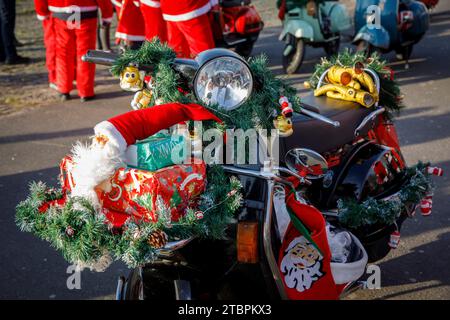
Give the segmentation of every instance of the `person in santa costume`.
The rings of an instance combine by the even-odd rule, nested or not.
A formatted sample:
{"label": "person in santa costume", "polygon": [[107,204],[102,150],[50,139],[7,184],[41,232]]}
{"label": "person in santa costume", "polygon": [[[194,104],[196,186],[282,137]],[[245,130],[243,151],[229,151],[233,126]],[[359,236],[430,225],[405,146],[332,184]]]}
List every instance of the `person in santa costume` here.
{"label": "person in santa costume", "polygon": [[163,18],[162,15],[160,0],[140,0],[140,9],[144,19],[145,25],[145,40],[151,41],[154,37],[158,37],[161,42],[167,42],[167,32],[166,23]]}
{"label": "person in santa costume", "polygon": [[[73,80],[76,79],[78,94],[83,102],[94,98],[94,90],[95,64],[84,62],[80,59],[88,50],[95,49],[96,45],[97,25],[97,20],[98,10],[100,7],[102,20],[102,24],[110,24],[112,19],[113,9],[110,0],[49,0],[49,10],[52,14],[54,22],[54,28],[56,36],[56,76],[58,87],[62,100],[66,100],[70,98],[70,93],[73,88]],[[75,60],[76,62],[76,73],[75,70]]]}
{"label": "person in santa costume", "polygon": [[163,17],[167,24],[168,38],[168,43],[176,52],[179,57],[192,57],[201,52],[215,47],[212,31],[208,14],[212,7],[217,4],[217,0],[180,0],[176,1],[170,0],[160,0]]}
{"label": "person in santa costume", "polygon": [[44,34],[44,43],[46,51],[46,65],[48,72],[48,79],[50,88],[57,90],[56,79],[56,42],[55,35],[53,18],[48,8],[48,0],[34,0],[36,14],[38,20],[42,21],[43,28]]}
{"label": "person in santa costume", "polygon": [[133,0],[122,0],[121,3],[122,5],[119,13],[118,14],[118,24],[117,29],[115,35],[117,43],[124,42],[127,47],[134,49],[139,47],[145,39],[145,26],[144,19],[139,8],[139,1]]}

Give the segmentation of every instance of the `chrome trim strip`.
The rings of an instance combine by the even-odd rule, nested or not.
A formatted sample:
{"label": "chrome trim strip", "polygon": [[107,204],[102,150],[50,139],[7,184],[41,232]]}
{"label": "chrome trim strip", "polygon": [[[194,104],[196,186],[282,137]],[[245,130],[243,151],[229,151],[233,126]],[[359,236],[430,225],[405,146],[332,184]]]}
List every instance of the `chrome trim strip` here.
{"label": "chrome trim strip", "polygon": [[359,136],[361,130],[366,126],[369,121],[373,120],[376,116],[385,112],[385,108],[383,107],[379,108],[376,109],[376,110],[372,112],[363,119],[356,129],[355,128],[354,135],[355,137]]}
{"label": "chrome trim strip", "polygon": [[190,282],[186,280],[174,280],[175,294],[176,301],[177,300],[192,300],[192,298]]}
{"label": "chrome trim strip", "polygon": [[118,279],[118,280],[115,297],[116,300],[123,300],[123,292],[125,280],[126,279],[122,276],[121,275]]}
{"label": "chrome trim strip", "polygon": [[267,206],[265,214],[263,229],[263,241],[264,249],[269,266],[279,293],[282,300],[287,300],[287,296],[284,287],[278,265],[274,256],[272,247],[271,236],[272,217],[273,209],[273,202],[274,182],[268,179],[267,184]]}
{"label": "chrome trim strip", "polygon": [[301,108],[301,113],[302,113],[310,117],[315,119],[329,124],[335,127],[340,127],[340,123],[339,121],[335,121],[318,113],[308,110],[304,108]]}

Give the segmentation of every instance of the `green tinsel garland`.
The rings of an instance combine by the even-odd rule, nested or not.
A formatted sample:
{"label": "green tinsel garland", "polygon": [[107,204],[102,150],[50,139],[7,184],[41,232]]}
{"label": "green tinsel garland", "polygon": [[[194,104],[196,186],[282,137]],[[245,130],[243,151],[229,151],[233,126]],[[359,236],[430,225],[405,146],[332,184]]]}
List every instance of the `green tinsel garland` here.
{"label": "green tinsel garland", "polygon": [[391,69],[386,66],[386,61],[380,59],[379,54],[375,52],[368,59],[363,52],[353,52],[347,48],[345,50],[329,59],[325,58],[322,58],[320,63],[315,66],[314,72],[310,78],[309,82],[313,90],[316,88],[320,77],[327,69],[334,65],[338,65],[344,67],[353,67],[358,62],[362,63],[365,68],[369,68],[376,72],[379,76],[381,89],[380,93],[379,102],[380,106],[386,107],[389,116],[397,115],[403,107],[402,100],[402,96],[398,82],[391,78]]}
{"label": "green tinsel garland", "polygon": [[420,163],[418,165],[405,169],[404,174],[405,183],[400,190],[397,196],[392,198],[387,201],[370,198],[361,203],[348,199],[338,199],[339,222],[344,226],[355,229],[362,226],[371,225],[378,223],[389,225],[393,224],[400,214],[406,210],[408,205],[419,203],[433,188],[433,184],[429,175],[425,170],[427,165]]}
{"label": "green tinsel garland", "polygon": [[262,55],[249,59],[248,63],[254,76],[262,85],[253,92],[249,99],[237,109],[229,111],[217,108],[217,106],[208,106],[196,99],[190,89],[185,96],[178,88],[187,86],[171,66],[175,58],[174,51],[156,39],[150,42],[145,42],[139,50],[128,50],[119,58],[111,69],[111,73],[115,76],[119,76],[122,71],[131,63],[136,63],[140,65],[150,65],[155,67],[154,71],[150,74],[154,80],[154,87],[153,91],[155,98],[164,103],[176,102],[187,103],[191,102],[202,105],[210,110],[224,122],[225,126],[208,120],[204,122],[205,130],[212,126],[222,129],[226,128],[240,128],[246,130],[251,128],[274,129],[273,120],[275,114],[280,113],[280,107],[278,101],[281,96],[286,96],[292,104],[295,111],[300,111],[300,99],[295,95],[297,90],[285,83],[282,79],[276,78],[268,68],[268,60],[266,56]]}
{"label": "green tinsel garland", "polygon": [[[148,240],[149,235],[156,230],[162,230],[167,234],[169,241],[180,240],[191,236],[202,238],[217,239],[224,238],[226,228],[233,220],[234,214],[241,204],[240,181],[233,177],[228,178],[220,166],[213,166],[208,168],[207,177],[207,190],[201,195],[198,208],[188,208],[185,215],[176,222],[170,222],[170,209],[163,206],[158,206],[158,219],[157,223],[128,220],[121,230],[113,230],[103,214],[98,214],[89,202],[81,198],[68,198],[64,205],[51,205],[44,213],[39,210],[44,203],[62,198],[63,194],[60,190],[50,189],[42,182],[34,182],[30,184],[30,195],[16,207],[16,223],[22,231],[30,232],[42,239],[50,242],[52,246],[61,251],[66,260],[70,262],[90,266],[94,265],[106,255],[125,262],[130,267],[136,267],[152,261],[155,257],[155,248],[149,245]],[[205,216],[199,220],[196,214],[200,210]],[[146,205],[141,199],[137,199],[142,204]]]}

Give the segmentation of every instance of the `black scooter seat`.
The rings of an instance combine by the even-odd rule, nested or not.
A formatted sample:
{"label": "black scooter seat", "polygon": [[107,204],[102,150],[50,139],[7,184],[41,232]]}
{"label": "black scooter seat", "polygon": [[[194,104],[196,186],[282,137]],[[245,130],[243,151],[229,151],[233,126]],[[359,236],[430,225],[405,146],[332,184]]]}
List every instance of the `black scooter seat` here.
{"label": "black scooter seat", "polygon": [[[375,110],[372,108],[365,108],[357,103],[334,99],[323,96],[316,97],[312,94],[301,99],[303,108],[318,113],[335,121],[340,121],[340,127],[336,127],[318,120],[309,117],[302,114],[294,114],[292,119],[294,132],[290,137],[280,139],[280,149],[286,148],[286,152],[293,148],[308,148],[321,153],[339,148],[345,144],[350,143],[355,140],[355,129],[360,125],[364,118]],[[361,131],[361,135],[365,135],[370,128],[369,125]]]}

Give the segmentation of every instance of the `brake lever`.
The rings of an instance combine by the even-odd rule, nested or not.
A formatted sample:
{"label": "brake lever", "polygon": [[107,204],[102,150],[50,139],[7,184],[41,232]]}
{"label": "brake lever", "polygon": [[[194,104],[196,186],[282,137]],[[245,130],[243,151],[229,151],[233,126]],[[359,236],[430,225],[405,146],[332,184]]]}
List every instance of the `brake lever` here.
{"label": "brake lever", "polygon": [[312,118],[326,123],[331,125],[335,127],[340,127],[340,123],[339,121],[335,121],[329,118],[312,111],[308,110],[304,108],[301,108],[300,110],[302,114],[303,114]]}
{"label": "brake lever", "polygon": [[295,177],[300,180],[300,184],[308,185],[311,185],[312,183],[312,182],[304,177],[303,177],[289,169],[284,167],[274,167],[275,170],[286,173]]}

